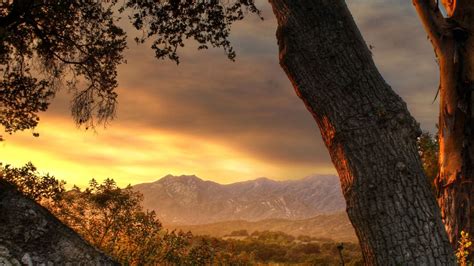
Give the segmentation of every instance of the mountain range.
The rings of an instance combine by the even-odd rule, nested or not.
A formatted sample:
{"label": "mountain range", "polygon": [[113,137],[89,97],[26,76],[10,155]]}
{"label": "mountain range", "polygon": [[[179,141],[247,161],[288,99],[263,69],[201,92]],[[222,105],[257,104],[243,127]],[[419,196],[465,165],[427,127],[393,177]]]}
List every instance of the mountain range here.
{"label": "mountain range", "polygon": [[162,222],[166,224],[183,225],[196,225],[235,220],[242,220],[251,222],[267,219],[280,219],[295,220],[308,219],[318,215],[339,213],[345,210],[345,203],[341,191],[338,178],[332,175],[316,175],[297,180],[277,181],[265,178],[259,178],[254,180],[222,185],[211,181],[205,181],[193,175],[176,176],[168,175],[154,182],[138,184],[133,187],[144,195],[143,207],[155,211]]}

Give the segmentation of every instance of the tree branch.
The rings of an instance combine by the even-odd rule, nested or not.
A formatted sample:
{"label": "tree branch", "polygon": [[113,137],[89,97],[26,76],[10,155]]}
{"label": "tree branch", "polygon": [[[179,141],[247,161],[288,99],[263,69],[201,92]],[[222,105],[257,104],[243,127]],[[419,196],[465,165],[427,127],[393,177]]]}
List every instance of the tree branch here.
{"label": "tree branch", "polygon": [[34,1],[30,0],[17,0],[13,1],[11,10],[6,16],[2,17],[0,17],[0,28],[5,29],[21,20],[23,15],[32,8]]}
{"label": "tree branch", "polygon": [[432,42],[435,52],[438,57],[442,55],[443,49],[443,36],[445,36],[444,29],[445,27],[443,26],[446,22],[439,9],[437,1],[433,0],[413,0],[413,5],[414,5],[421,20],[430,40]]}
{"label": "tree branch", "polygon": [[443,0],[441,1],[446,10],[448,17],[452,17],[453,16],[455,11],[457,8],[457,2],[459,1],[453,0]]}

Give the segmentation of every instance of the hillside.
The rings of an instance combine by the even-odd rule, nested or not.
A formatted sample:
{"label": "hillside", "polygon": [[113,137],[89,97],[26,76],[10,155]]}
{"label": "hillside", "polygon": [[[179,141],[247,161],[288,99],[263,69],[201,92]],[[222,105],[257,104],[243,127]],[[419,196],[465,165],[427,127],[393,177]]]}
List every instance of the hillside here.
{"label": "hillside", "polygon": [[310,219],[298,220],[276,219],[269,219],[253,222],[238,220],[240,221],[229,221],[200,225],[165,225],[166,228],[170,230],[176,229],[186,231],[190,231],[194,234],[199,235],[207,235],[217,237],[224,237],[234,231],[245,230],[250,234],[256,231],[280,231],[293,236],[305,235],[317,238],[327,238],[337,242],[358,242],[353,228],[346,214],[342,212],[341,213],[328,215],[319,215]]}
{"label": "hillside", "polygon": [[233,220],[257,221],[267,219],[286,219],[297,220],[306,219],[323,214],[339,213],[345,209],[345,203],[340,189],[338,177],[330,175],[322,175],[310,176],[299,180],[283,181],[276,181],[265,178],[231,184],[223,185],[210,181],[205,181],[195,176],[174,176],[168,175],[154,182],[135,185],[134,189],[140,191],[144,196],[143,204],[146,209],[155,210],[162,221],[167,224],[183,224],[187,225],[204,224]]}

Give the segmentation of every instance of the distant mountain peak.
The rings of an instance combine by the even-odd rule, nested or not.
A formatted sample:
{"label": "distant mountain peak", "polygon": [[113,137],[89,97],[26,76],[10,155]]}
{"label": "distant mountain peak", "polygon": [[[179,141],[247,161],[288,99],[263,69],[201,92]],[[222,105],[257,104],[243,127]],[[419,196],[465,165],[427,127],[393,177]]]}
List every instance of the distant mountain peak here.
{"label": "distant mountain peak", "polygon": [[196,224],[209,223],[230,220],[241,220],[254,221],[271,218],[294,219],[304,219],[320,214],[339,212],[345,210],[345,203],[341,191],[338,178],[334,176],[312,176],[297,180],[277,181],[264,177],[253,180],[222,185],[211,181],[205,181],[195,175],[167,175],[155,182],[135,185],[134,187],[144,195],[144,207],[151,210],[155,210],[161,220],[166,223],[183,224]]}
{"label": "distant mountain peak", "polygon": [[165,176],[156,181],[158,182],[169,181],[204,181],[192,173],[192,175],[181,175],[177,176],[169,174]]}
{"label": "distant mountain peak", "polygon": [[266,177],[259,177],[259,178],[252,180],[249,181],[253,182],[251,181],[256,182],[277,182],[276,180],[270,179]]}

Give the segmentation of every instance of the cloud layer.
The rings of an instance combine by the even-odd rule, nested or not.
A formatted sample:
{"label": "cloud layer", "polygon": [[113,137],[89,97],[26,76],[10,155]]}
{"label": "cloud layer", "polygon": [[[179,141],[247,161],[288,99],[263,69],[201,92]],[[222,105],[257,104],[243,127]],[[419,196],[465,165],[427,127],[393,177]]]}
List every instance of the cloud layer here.
{"label": "cloud layer", "polygon": [[[196,174],[202,177],[225,183],[265,176],[277,179],[292,179],[315,173],[335,173],[314,121],[294,92],[292,86],[279,66],[275,34],[276,22],[267,2],[260,2],[265,19],[262,23],[257,17],[250,17],[234,26],[232,40],[238,56],[236,62],[230,62],[221,50],[215,49],[197,52],[195,44],[190,43],[181,50],[181,64],[177,66],[171,62],[153,59],[153,51],[144,45],[138,46],[131,42],[126,53],[128,63],[119,67],[119,106],[117,119],[106,129],[98,129],[97,133],[85,132],[74,127],[68,111],[69,96],[61,94],[47,113],[42,116],[42,124],[37,130],[42,136],[38,139],[31,137],[31,132],[10,136],[0,148],[1,160],[19,165],[31,160],[41,168],[73,183],[84,184],[90,177],[115,177],[122,184],[150,181],[169,173],[178,174]],[[362,1],[351,0],[348,4],[367,43],[373,46],[374,59],[386,80],[407,102],[411,111],[425,129],[432,130],[436,122],[437,104],[431,104],[437,89],[437,71],[432,50],[413,8],[408,1]]]}

